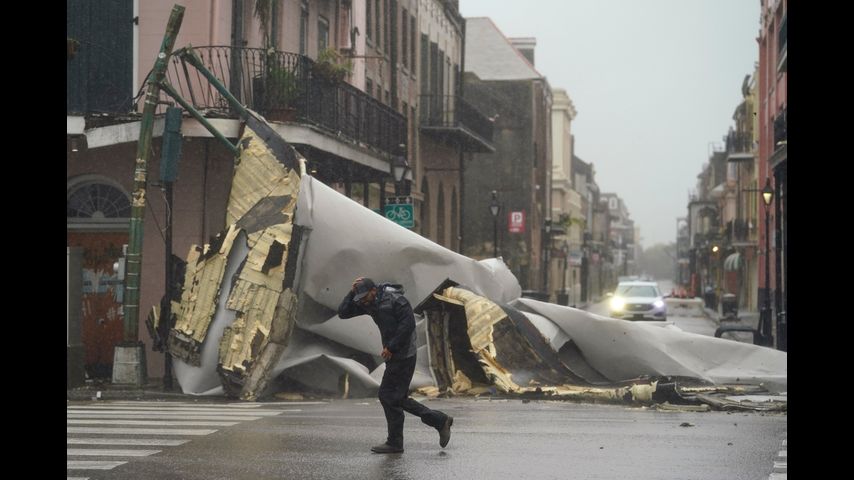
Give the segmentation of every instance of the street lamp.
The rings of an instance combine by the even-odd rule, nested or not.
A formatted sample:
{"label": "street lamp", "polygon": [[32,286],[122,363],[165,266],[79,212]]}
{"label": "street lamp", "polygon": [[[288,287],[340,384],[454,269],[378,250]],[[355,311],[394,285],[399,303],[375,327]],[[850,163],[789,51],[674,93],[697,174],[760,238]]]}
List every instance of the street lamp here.
{"label": "street lamp", "polygon": [[770,178],[766,178],[766,184],[761,193],[765,209],[765,296],[762,309],[760,313],[760,327],[762,339],[766,346],[773,345],[773,337],[771,333],[771,316],[770,293],[770,233],[769,220],[770,206],[773,200],[773,188],[771,187]]}
{"label": "street lamp", "polygon": [[404,154],[394,156],[391,166],[392,174],[395,181],[395,195],[403,195],[406,193],[402,193],[403,188],[403,184],[410,169],[410,166]]}
{"label": "street lamp", "polygon": [[498,257],[497,241],[497,220],[500,209],[500,205],[497,199],[497,191],[493,190],[491,193],[492,198],[491,202],[489,206],[490,211],[493,217],[494,230],[493,241],[493,257],[496,258]]}

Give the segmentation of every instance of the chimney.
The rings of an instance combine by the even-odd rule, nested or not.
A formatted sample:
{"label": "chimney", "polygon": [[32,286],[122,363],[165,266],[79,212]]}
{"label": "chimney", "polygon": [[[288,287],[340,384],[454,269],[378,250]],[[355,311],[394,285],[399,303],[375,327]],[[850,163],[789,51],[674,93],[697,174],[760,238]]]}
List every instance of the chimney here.
{"label": "chimney", "polygon": [[535,65],[534,56],[534,51],[536,44],[536,37],[517,37],[508,39],[513,46],[530,62],[532,66]]}

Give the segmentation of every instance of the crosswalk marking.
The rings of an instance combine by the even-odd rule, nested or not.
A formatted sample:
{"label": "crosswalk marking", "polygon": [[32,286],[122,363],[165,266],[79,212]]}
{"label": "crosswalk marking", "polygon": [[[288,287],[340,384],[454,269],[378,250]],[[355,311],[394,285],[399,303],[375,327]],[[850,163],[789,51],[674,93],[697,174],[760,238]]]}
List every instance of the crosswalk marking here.
{"label": "crosswalk marking", "polygon": [[[67,467],[69,471],[92,470],[110,470],[127,463],[131,459],[154,455],[164,451],[153,447],[170,447],[183,445],[191,441],[191,437],[214,434],[219,429],[194,427],[230,427],[242,422],[254,421],[287,413],[301,413],[301,408],[287,408],[275,409],[270,406],[294,406],[296,403],[278,404],[244,403],[206,404],[182,402],[119,401],[103,403],[67,405]],[[117,460],[84,460],[80,457],[112,457]],[[303,405],[323,404],[327,402],[299,402]],[[85,479],[89,477],[72,477],[67,478]],[[121,446],[150,448],[123,448]]]}
{"label": "crosswalk marking", "polygon": [[782,449],[777,453],[777,457],[774,462],[772,472],[767,479],[772,480],[786,480],[787,476],[787,432],[783,434],[784,438],[781,443]]}
{"label": "crosswalk marking", "polygon": [[96,427],[67,427],[67,433],[103,434],[140,434],[163,435],[208,435],[218,431],[215,429],[160,429],[138,428],[112,428],[106,427],[102,428]]}
{"label": "crosswalk marking", "polygon": [[68,419],[67,424],[83,424],[106,425],[127,425],[150,426],[233,426],[239,422],[202,421],[174,421],[152,420],[127,420],[121,419],[117,420],[99,419]]}
{"label": "crosswalk marking", "polygon": [[[83,412],[79,413],[70,411],[66,414],[68,419],[96,419],[101,418],[124,419],[144,418],[147,419],[161,419],[165,420],[174,419],[179,415],[173,414],[120,413],[93,413]],[[257,420],[263,417],[258,416],[208,415],[186,414],[180,414],[180,419],[189,420],[247,421]]]}
{"label": "crosswalk marking", "polygon": [[[314,405],[321,405],[328,404],[328,401],[284,401],[280,402],[266,402],[262,403],[254,402],[227,403],[217,404],[209,404],[211,403],[202,404],[190,402],[163,402],[164,405],[173,406],[186,406],[209,407],[223,407],[235,409],[251,409],[274,406],[291,406]],[[134,401],[126,400],[124,401],[110,401],[109,405],[127,405],[152,406],[152,401]]]}
{"label": "crosswalk marking", "polygon": [[89,480],[89,477],[67,477],[67,480]]}
{"label": "crosswalk marking", "polygon": [[121,449],[67,449],[67,455],[74,456],[149,456],[160,452],[161,450],[122,449]]}
{"label": "crosswalk marking", "polygon": [[[73,406],[74,410],[120,411],[126,411],[130,410],[140,412],[161,412],[165,409],[161,407],[120,407],[95,405],[87,406]],[[233,414],[236,412],[232,409],[218,408],[205,408],[171,407],[167,410],[177,412],[194,412],[214,414],[216,413]],[[300,409],[286,410],[264,410],[256,409],[254,410],[248,410],[247,413],[256,416],[276,416],[283,412],[294,411],[301,411]]]}
{"label": "crosswalk marking", "polygon": [[178,446],[189,442],[189,440],[161,439],[142,439],[95,437],[88,438],[67,438],[67,444],[78,445],[109,445],[140,446]]}
{"label": "crosswalk marking", "polygon": [[67,460],[67,469],[84,469],[105,470],[109,470],[129,462],[123,461],[91,461]]}

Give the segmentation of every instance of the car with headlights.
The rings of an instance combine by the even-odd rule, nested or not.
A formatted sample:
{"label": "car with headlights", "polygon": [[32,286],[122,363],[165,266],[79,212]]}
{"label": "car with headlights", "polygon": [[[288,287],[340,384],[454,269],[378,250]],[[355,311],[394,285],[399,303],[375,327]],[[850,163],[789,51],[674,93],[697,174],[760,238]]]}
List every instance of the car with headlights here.
{"label": "car with headlights", "polygon": [[656,282],[640,281],[627,281],[619,283],[609,302],[610,316],[614,318],[633,320],[654,320],[665,321],[667,316],[667,308],[662,294]]}

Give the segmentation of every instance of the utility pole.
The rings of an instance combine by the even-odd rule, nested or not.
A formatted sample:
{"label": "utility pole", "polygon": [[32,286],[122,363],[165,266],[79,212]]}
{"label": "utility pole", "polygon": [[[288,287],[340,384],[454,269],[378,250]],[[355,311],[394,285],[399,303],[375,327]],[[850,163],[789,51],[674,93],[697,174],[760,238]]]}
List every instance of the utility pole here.
{"label": "utility pole", "polygon": [[148,82],[141,122],[134,174],[134,191],[132,197],[129,243],[127,255],[125,298],[124,307],[124,341],[115,348],[112,383],[142,385],[147,378],[144,346],[138,339],[138,331],[143,230],[146,200],[147,174],[148,159],[150,158],[154,118],[160,92],[160,83],[164,78],[169,59],[182,23],[185,7],[175,4],[172,9],[158,56]]}
{"label": "utility pole", "polygon": [[172,237],[174,217],[173,198],[173,183],[177,179],[178,165],[180,159],[182,140],[181,128],[182,120],[182,108],[168,107],[166,115],[160,169],[160,178],[165,198],[166,212],[164,242],[165,240],[165,269],[164,300],[162,304],[159,328],[160,332],[161,346],[164,353],[164,365],[163,386],[166,391],[171,391],[173,386],[172,375],[172,358],[167,346],[167,341],[172,325],[172,315],[171,308],[174,285],[174,263],[172,259]]}

